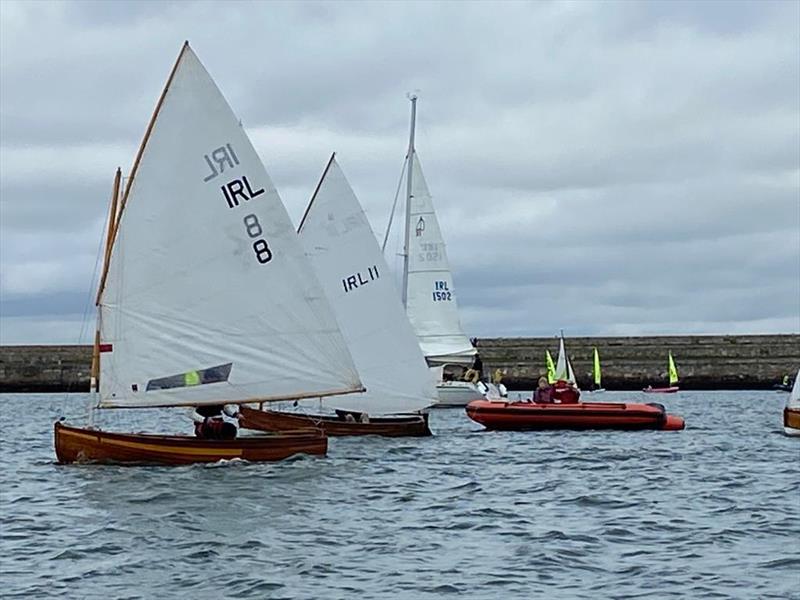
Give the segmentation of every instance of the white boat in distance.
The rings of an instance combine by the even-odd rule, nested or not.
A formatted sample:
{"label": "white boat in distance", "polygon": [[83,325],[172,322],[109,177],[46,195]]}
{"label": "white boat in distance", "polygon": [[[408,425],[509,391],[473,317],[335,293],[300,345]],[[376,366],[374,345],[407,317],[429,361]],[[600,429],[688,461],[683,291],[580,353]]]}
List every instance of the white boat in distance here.
{"label": "white boat in distance", "polygon": [[[445,381],[442,376],[446,365],[468,366],[472,363],[477,352],[463,330],[459,318],[455,291],[444,242],[432,201],[414,145],[417,97],[412,95],[410,135],[405,167],[406,179],[406,200],[404,229],[402,299],[407,315],[418,338],[421,349],[436,376],[439,399],[438,407],[462,407],[474,400],[485,397],[480,387],[470,381]],[[385,250],[392,222],[390,218],[383,246]]]}

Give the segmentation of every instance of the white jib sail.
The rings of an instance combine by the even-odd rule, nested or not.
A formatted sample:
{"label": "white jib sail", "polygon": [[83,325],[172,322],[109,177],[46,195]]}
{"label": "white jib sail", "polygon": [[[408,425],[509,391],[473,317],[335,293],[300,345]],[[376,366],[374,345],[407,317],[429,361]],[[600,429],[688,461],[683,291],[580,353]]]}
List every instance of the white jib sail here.
{"label": "white jib sail", "polygon": [[793,387],[788,400],[786,406],[790,408],[796,409],[800,408],[800,369],[799,369],[795,379]]}
{"label": "white jib sail", "polygon": [[126,192],[104,290],[100,300],[101,356],[100,406],[107,407],[172,406],[299,398],[359,391],[363,388],[335,317],[285,209],[261,161],[224,97],[187,43],[181,52]]}
{"label": "white jib sail", "polygon": [[409,265],[407,299],[407,314],[416,333],[423,352],[429,361],[437,363],[470,363],[476,351],[463,331],[459,317],[455,291],[444,242],[435,212],[432,199],[427,186],[415,151],[413,157],[412,193],[409,228]]}
{"label": "white jib sail", "polygon": [[366,391],[362,394],[343,396],[331,400],[329,404],[337,408],[379,414],[406,412],[420,410],[435,403],[438,397],[434,383],[413,331],[406,316],[375,236],[359,202],[334,157],[332,157],[300,225],[299,233],[307,254],[328,297]]}
{"label": "white jib sail", "polygon": [[567,381],[569,376],[567,361],[567,357],[565,349],[564,339],[562,337],[559,342],[559,348],[555,371],[555,376],[557,380],[562,380]]}

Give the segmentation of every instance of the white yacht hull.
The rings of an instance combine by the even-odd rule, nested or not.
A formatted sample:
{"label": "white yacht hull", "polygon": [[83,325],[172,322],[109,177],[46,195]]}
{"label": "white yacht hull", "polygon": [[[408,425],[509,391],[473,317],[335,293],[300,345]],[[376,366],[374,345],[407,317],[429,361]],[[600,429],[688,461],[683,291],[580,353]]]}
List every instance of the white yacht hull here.
{"label": "white yacht hull", "polygon": [[445,408],[452,407],[464,407],[472,401],[484,399],[484,395],[476,385],[470,382],[462,381],[448,381],[437,384],[437,389],[439,400],[435,407]]}

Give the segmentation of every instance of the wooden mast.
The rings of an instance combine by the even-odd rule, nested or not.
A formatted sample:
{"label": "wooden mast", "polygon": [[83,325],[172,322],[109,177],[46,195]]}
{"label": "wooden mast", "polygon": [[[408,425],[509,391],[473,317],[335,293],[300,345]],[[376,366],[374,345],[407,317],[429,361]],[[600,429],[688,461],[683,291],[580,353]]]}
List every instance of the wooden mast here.
{"label": "wooden mast", "polygon": [[[111,245],[112,237],[116,229],[117,219],[117,209],[121,180],[121,168],[118,167],[115,174],[109,211],[104,253],[103,272],[107,271],[108,265],[110,259]],[[98,321],[95,333],[90,376],[90,385],[91,391],[98,391],[99,387],[99,359],[100,336],[99,311],[98,314]],[[99,304],[99,293],[95,303],[97,307]]]}
{"label": "wooden mast", "polygon": [[[166,82],[147,127],[125,186],[114,228],[108,237],[107,254],[110,258],[111,250],[115,241],[117,232],[127,201],[135,177],[144,151],[159,113],[178,67],[184,54],[189,48],[189,42],[185,41]],[[100,303],[106,282],[108,273],[109,261],[106,261],[101,276],[96,299],[96,304]]]}

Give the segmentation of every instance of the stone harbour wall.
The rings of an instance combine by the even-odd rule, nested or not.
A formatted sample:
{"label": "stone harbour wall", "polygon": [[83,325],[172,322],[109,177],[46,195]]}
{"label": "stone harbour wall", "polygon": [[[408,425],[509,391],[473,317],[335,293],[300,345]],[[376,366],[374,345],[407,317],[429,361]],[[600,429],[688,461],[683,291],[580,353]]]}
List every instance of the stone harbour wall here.
{"label": "stone harbour wall", "polygon": [[[567,338],[566,347],[581,387],[588,388],[591,382],[592,351],[595,346],[600,353],[603,376],[603,386],[611,390],[636,390],[648,385],[667,385],[667,354],[672,351],[679,372],[681,389],[768,389],[788,373],[792,379],[800,366],[800,334],[780,335],[657,336],[641,337],[589,337]],[[40,345],[36,346],[0,346],[0,392],[86,392],[89,387],[91,346]],[[549,349],[555,360],[558,349],[558,338],[481,338],[477,342],[487,376],[497,368],[506,370],[504,381],[510,389],[532,389],[540,375],[545,374],[545,350]]]}

